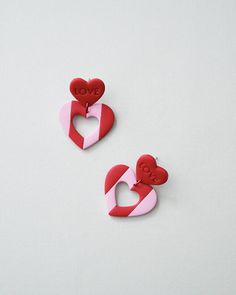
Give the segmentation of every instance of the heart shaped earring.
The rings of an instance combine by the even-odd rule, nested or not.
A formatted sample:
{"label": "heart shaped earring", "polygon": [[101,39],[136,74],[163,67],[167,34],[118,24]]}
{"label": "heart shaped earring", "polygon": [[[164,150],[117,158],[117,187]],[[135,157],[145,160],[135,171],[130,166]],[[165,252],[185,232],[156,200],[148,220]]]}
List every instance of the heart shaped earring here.
{"label": "heart shaped earring", "polygon": [[[105,180],[105,196],[107,204],[108,210],[109,215],[114,216],[124,217],[137,216],[145,214],[152,210],[155,206],[157,202],[157,198],[155,190],[153,189],[151,185],[159,185],[163,184],[167,181],[168,177],[167,171],[163,168],[157,165],[155,158],[150,155],[142,155],[138,160],[136,166],[136,176],[133,170],[129,167],[123,164],[112,167],[108,173]],[[116,192],[115,192],[117,185],[122,182],[124,182],[128,184],[130,190],[135,192],[139,194],[139,201],[135,205],[131,206],[118,206],[116,199]]]}
{"label": "heart shaped earring", "polygon": [[[98,79],[92,79],[88,81],[88,82],[80,78],[76,78],[71,81],[70,86],[70,91],[77,101],[72,101],[65,104],[61,109],[59,114],[59,118],[63,128],[68,136],[71,138],[74,143],[82,149],[85,149],[91,146],[100,140],[109,132],[113,125],[114,121],[114,114],[111,108],[104,104],[96,103],[100,98],[103,94],[105,90],[105,86],[102,80]],[[75,128],[73,122],[74,117],[79,115],[85,117],[85,118],[94,117],[98,120],[99,123],[96,131],[87,137],[83,137]]]}

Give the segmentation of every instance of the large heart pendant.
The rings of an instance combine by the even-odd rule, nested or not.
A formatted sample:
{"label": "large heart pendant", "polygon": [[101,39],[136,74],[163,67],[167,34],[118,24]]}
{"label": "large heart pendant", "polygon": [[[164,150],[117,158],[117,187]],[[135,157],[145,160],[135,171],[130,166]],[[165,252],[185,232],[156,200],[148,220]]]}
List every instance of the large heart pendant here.
{"label": "large heart pendant", "polygon": [[[61,109],[59,114],[59,118],[62,126],[67,135],[71,138],[74,143],[82,149],[85,149],[91,146],[100,140],[109,132],[113,125],[114,121],[114,114],[111,108],[104,104],[97,103],[92,105],[87,108],[83,106],[80,102],[76,101],[72,101],[65,104]],[[85,117],[85,118],[94,117],[98,120],[98,127],[95,132],[88,136],[84,137],[80,134],[78,132],[75,128],[73,122],[74,117],[79,115]]]}
{"label": "large heart pendant", "polygon": [[[108,210],[109,215],[113,216],[126,217],[137,216],[145,214],[152,210],[155,206],[157,202],[157,198],[155,190],[151,186],[141,183],[137,183],[135,174],[132,169],[125,165],[118,165],[111,168],[106,177],[105,184],[105,196],[107,204]],[[139,201],[135,205],[131,206],[118,206],[116,198],[116,189],[117,185],[122,182],[124,182],[128,184],[130,190],[134,191],[139,194]]]}

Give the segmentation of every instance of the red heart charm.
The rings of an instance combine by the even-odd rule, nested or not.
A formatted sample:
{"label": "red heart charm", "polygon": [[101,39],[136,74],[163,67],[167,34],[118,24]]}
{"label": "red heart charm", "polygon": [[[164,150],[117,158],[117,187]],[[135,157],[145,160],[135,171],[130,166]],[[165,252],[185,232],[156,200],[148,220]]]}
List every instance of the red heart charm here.
{"label": "red heart charm", "polygon": [[[126,217],[137,216],[145,214],[152,210],[155,206],[157,202],[157,198],[156,193],[153,188],[149,185],[141,183],[137,183],[136,179],[135,174],[132,169],[125,165],[116,165],[109,171],[106,177],[105,184],[105,195],[107,203],[108,211],[109,215],[112,216]],[[116,186],[121,182],[126,182],[128,185],[130,190],[135,192],[139,194],[139,201],[135,205],[131,206],[121,206],[117,205],[116,196]]]}
{"label": "red heart charm", "polygon": [[84,106],[90,106],[99,100],[103,94],[105,90],[105,85],[102,80],[96,78],[94,79],[89,80],[88,82],[80,78],[76,78],[71,81],[70,86],[70,91],[75,98]]}
{"label": "red heart charm", "polygon": [[142,155],[138,160],[136,166],[136,172],[137,180],[143,183],[151,185],[159,185],[163,184],[167,181],[168,177],[168,172],[164,169],[161,167],[157,165],[155,158],[150,155]]}

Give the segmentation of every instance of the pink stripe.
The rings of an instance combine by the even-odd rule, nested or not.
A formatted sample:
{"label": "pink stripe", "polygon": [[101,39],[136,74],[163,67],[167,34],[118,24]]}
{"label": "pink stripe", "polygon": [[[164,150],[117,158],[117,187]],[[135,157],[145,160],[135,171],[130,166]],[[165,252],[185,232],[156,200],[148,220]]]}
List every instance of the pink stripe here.
{"label": "pink stripe", "polygon": [[155,207],[155,206],[157,202],[156,192],[152,189],[150,192],[139,204],[129,215],[130,216],[135,216],[142,215],[148,212]]}
{"label": "pink stripe", "polygon": [[108,212],[110,212],[116,205],[115,189],[117,184],[121,182],[124,182],[128,184],[130,190],[136,182],[136,179],[134,171],[130,168],[126,170],[126,171],[118,180],[106,194],[106,196],[105,194],[107,200]]}
{"label": "pink stripe", "polygon": [[69,135],[70,126],[71,118],[71,112],[72,102],[67,102],[69,103],[64,104],[60,110],[59,115],[59,119],[64,130],[67,135]]}
{"label": "pink stripe", "polygon": [[89,136],[85,137],[84,140],[83,149],[85,149],[87,148],[99,140],[99,133],[101,118],[102,104],[95,104],[88,108],[88,113],[86,114],[86,118],[93,117],[97,118],[99,122],[99,126],[94,133]]}

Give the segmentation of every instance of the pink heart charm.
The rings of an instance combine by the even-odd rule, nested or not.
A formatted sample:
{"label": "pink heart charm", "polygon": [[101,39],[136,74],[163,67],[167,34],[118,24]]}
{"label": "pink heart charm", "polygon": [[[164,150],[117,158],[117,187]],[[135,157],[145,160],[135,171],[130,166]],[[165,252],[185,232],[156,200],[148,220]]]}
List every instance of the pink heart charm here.
{"label": "pink heart charm", "polygon": [[[72,140],[72,141],[82,149],[85,149],[91,146],[100,140],[109,132],[113,125],[114,121],[114,114],[112,110],[107,105],[98,103],[92,105],[86,109],[80,102],[76,101],[72,101],[65,104],[61,109],[59,114],[59,118],[62,126],[66,133]],[[98,122],[99,122],[97,130],[92,134],[86,137],[84,137],[80,134],[78,132],[75,128],[73,124],[73,118],[78,115],[80,115],[86,118],[93,117],[97,118]]]}
{"label": "pink heart charm", "polygon": [[[137,183],[136,179],[136,175],[132,169],[125,165],[117,165],[112,168],[108,173],[105,180],[105,195],[107,203],[108,211],[109,215],[114,216],[122,216],[124,217],[137,216],[145,214],[152,210],[155,206],[157,202],[157,198],[155,190],[149,185],[141,183]],[[118,206],[117,204],[115,192],[116,187],[120,182],[124,182],[128,184],[130,190],[139,193],[139,201],[135,205],[131,206]]]}

